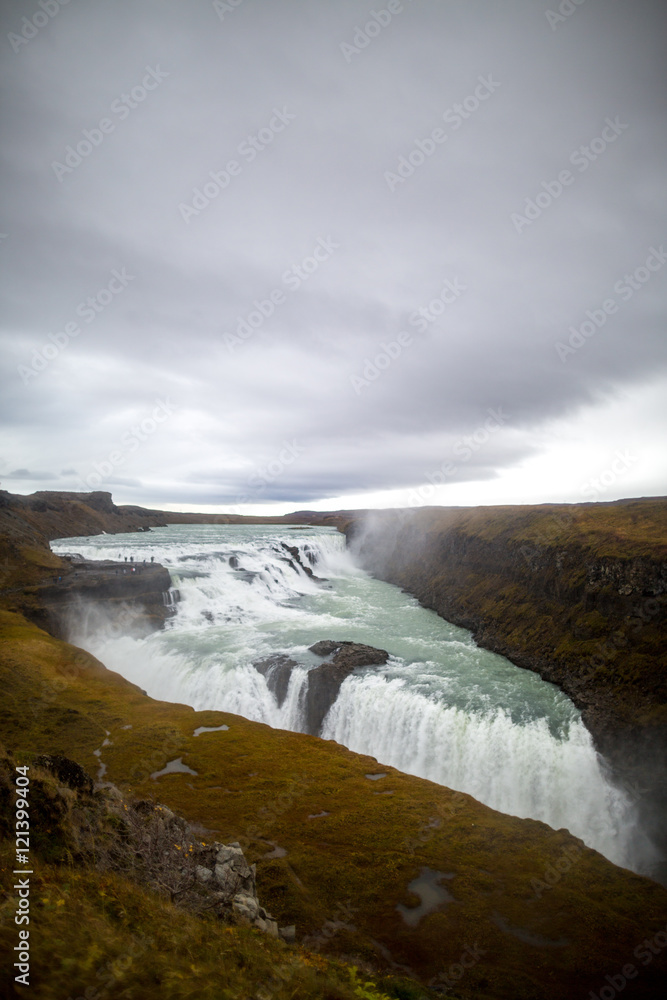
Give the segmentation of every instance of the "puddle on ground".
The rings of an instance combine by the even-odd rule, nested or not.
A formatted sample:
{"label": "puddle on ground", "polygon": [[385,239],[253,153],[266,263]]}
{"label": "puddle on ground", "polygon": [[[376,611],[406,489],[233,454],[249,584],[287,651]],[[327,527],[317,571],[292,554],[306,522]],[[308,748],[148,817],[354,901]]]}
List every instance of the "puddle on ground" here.
{"label": "puddle on ground", "polygon": [[154,780],[164,775],[172,773],[184,773],[194,775],[199,773],[183,764],[182,758],[178,758],[169,762],[162,770],[153,772],[150,777]]}
{"label": "puddle on ground", "polygon": [[286,857],[287,853],[286,849],[280,847],[276,842],[270,841],[268,843],[272,844],[274,849],[270,852],[264,855],[264,859],[269,859]]}
{"label": "puddle on ground", "polygon": [[320,813],[314,814],[310,814],[308,815],[308,819],[312,819],[324,817],[325,817],[331,814],[330,813],[326,811],[321,811]]}
{"label": "puddle on ground", "polygon": [[229,726],[225,725],[222,725],[217,727],[199,727],[194,731],[193,736],[196,737],[204,733],[210,732],[225,731],[229,729]]}
{"label": "puddle on ground", "polygon": [[375,781],[386,777],[388,775],[385,773],[379,773],[375,774],[365,774],[365,777],[370,780]]}
{"label": "puddle on ground", "polygon": [[[97,774],[97,780],[101,781],[105,774],[107,770],[107,765],[101,761],[101,756],[102,750],[99,748],[93,751],[93,755],[97,757],[99,761],[99,766]],[[103,746],[109,742],[106,739],[102,745]]]}
{"label": "puddle on ground", "polygon": [[454,879],[454,873],[445,873],[422,866],[419,876],[409,883],[408,890],[419,896],[422,902],[416,907],[407,907],[401,903],[395,907],[401,914],[406,924],[411,927],[416,927],[422,918],[455,899],[439,882],[443,879]]}

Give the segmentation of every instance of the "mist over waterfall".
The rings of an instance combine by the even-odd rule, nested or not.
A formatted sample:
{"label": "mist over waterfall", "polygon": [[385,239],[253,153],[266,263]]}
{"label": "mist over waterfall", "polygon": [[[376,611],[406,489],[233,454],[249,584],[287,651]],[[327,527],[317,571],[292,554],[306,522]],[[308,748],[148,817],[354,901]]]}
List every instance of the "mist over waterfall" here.
{"label": "mist over waterfall", "polygon": [[[72,639],[156,698],[187,703],[196,709],[222,709],[279,728],[307,731],[304,709],[310,672],[325,661],[308,648],[322,639],[349,640],[388,650],[390,657],[385,665],[359,668],[344,680],[319,734],[399,769],[468,793],[497,810],[563,827],[619,865],[649,873],[657,855],[638,826],[635,805],[628,793],[613,783],[574,705],[555,687],[495,654],[477,647],[468,631],[447,623],[395,587],[372,578],[357,565],[336,529],[225,525],[176,525],[143,534],[67,539],[52,543],[55,552],[75,552],[92,559],[154,560],[168,567],[174,584],[169,598],[176,610],[165,629],[146,638],[133,638],[131,627],[104,626],[96,614],[92,633],[83,613]],[[263,672],[253,665],[277,654],[285,656],[283,695],[277,697],[270,670]]]}

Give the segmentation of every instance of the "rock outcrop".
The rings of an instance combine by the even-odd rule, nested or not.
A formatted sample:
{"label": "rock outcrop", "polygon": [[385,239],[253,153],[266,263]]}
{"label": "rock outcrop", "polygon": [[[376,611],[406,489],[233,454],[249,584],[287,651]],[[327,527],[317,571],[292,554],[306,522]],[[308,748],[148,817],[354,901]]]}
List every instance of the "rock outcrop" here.
{"label": "rock outcrop", "polygon": [[162,627],[175,608],[165,600],[171,585],[170,572],[159,564],[101,562],[91,562],[80,559],[69,560],[68,572],[53,576],[50,582],[34,587],[35,611],[29,616],[53,635],[61,638],[72,639],[75,626],[77,639],[105,628],[136,637],[142,637]]}
{"label": "rock outcrop", "polygon": [[336,700],[343,681],[356,669],[360,667],[385,664],[389,655],[387,651],[362,644],[348,641],[323,640],[309,647],[310,651],[321,657],[331,657],[326,662],[310,671],[305,696],[305,716],[307,732],[317,736],[320,732],[322,724],[327,713]]}
{"label": "rock outcrop", "polygon": [[[330,708],[336,700],[342,683],[357,668],[387,663],[389,653],[364,644],[348,641],[321,640],[308,648],[317,656],[327,658],[325,662],[309,671],[305,691],[301,694],[304,700],[303,708],[307,733],[319,736],[324,719]],[[292,671],[297,662],[284,654],[276,654],[253,663],[254,667],[265,677],[269,690],[273,693],[279,707],[284,703]]]}
{"label": "rock outcrop", "polygon": [[283,542],[281,544],[283,549],[289,553],[291,558],[288,560],[294,570],[298,565],[305,574],[316,582],[322,582],[321,578],[317,577],[313,572],[312,568],[303,561],[300,551],[297,546],[290,546]]}
{"label": "rock outcrop", "polygon": [[[294,940],[294,926],[281,928],[259,901],[256,882],[256,865],[248,864],[239,843],[202,843],[189,823],[164,804],[145,799],[135,800],[126,798],[117,787],[109,783],[95,784],[89,774],[76,762],[60,754],[40,754],[30,768],[30,808],[34,818],[48,823],[48,836],[43,828],[35,829],[34,842],[37,853],[57,862],[74,859],[79,866],[94,863],[98,870],[114,872],[168,896],[178,905],[199,914],[212,914],[229,922],[241,922],[287,941]],[[0,830],[11,830],[11,776],[13,765],[11,757],[0,754]]]}
{"label": "rock outcrop", "polygon": [[282,707],[286,696],[293,667],[297,665],[296,661],[283,654],[276,654],[256,662],[252,665],[266,678],[267,686],[276,699],[278,707]]}

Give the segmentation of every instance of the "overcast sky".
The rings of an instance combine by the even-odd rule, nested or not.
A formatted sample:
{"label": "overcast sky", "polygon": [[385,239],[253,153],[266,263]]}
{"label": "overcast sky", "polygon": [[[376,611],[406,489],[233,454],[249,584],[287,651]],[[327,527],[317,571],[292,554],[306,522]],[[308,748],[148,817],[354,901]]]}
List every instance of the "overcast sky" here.
{"label": "overcast sky", "polygon": [[363,506],[602,500],[667,493],[664,447],[667,388],[666,63],[664,41],[667,13],[659,0],[379,0],[375,4],[349,0],[69,0],[2,2],[3,184],[0,249],[3,290],[1,488],[22,494],[39,489],[111,489],[117,502],[178,509],[267,510]]}

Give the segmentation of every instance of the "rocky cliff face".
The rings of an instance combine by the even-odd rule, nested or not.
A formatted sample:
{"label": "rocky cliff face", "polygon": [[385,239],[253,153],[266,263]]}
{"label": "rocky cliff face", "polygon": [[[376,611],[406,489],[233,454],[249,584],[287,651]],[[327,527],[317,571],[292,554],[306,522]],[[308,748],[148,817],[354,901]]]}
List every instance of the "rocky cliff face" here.
{"label": "rocky cliff face", "polygon": [[161,512],[115,506],[109,493],[36,493],[30,496],[15,496],[0,490],[0,604],[19,611],[58,638],[71,638],[72,619],[98,624],[103,620],[113,627],[123,626],[125,632],[139,636],[161,627],[169,613],[163,597],[171,583],[168,571],[157,565],[128,567],[111,563],[89,563],[79,559],[57,557],[50,551],[48,542],[55,538],[90,534],[143,531],[165,523]]}
{"label": "rocky cliff face", "polygon": [[79,640],[108,626],[118,634],[142,637],[162,627],[175,608],[165,600],[171,585],[170,573],[161,565],[140,563],[130,566],[119,563],[66,560],[67,572],[53,576],[52,580],[33,588],[34,606],[28,616],[52,635],[69,640]]}

